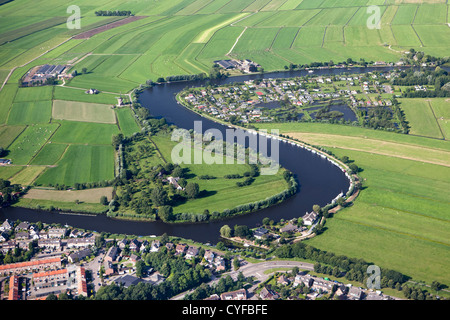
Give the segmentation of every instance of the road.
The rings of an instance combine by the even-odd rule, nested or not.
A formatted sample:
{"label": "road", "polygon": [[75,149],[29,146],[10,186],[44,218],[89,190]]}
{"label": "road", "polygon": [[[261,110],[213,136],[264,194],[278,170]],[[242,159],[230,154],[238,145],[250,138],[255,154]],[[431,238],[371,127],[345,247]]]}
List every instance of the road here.
{"label": "road", "polygon": [[[297,266],[299,269],[313,271],[314,269],[314,265],[310,263],[303,262],[297,261],[267,261],[263,262],[257,263],[252,263],[244,262],[238,270],[234,270],[223,274],[222,276],[230,275],[235,281],[240,271],[245,277],[254,276],[257,283],[251,287],[247,292],[252,293],[259,283],[266,281],[270,277],[272,273],[265,274],[265,271],[276,268],[287,268],[291,269]],[[188,294],[193,292],[195,290],[189,290],[171,298],[170,300],[181,300]],[[213,285],[219,281],[219,278],[214,277],[211,281],[206,284]]]}

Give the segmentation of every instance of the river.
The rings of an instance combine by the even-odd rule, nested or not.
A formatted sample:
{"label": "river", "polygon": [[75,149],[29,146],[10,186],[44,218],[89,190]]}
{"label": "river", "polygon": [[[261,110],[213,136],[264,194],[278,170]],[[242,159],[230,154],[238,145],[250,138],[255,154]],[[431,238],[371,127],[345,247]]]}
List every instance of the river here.
{"label": "river", "polygon": [[[206,243],[217,243],[219,239],[219,229],[226,224],[232,227],[236,225],[246,225],[254,227],[260,224],[263,218],[267,217],[276,221],[303,216],[307,211],[311,211],[314,204],[323,206],[330,202],[341,192],[346,193],[350,185],[349,181],[343,172],[327,160],[302,148],[280,141],[279,150],[280,165],[292,171],[296,175],[300,185],[300,190],[297,194],[280,204],[252,213],[223,220],[197,224],[167,224],[160,221],[152,222],[141,222],[120,220],[109,218],[104,215],[93,216],[85,215],[66,214],[12,207],[0,209],[0,220],[10,219],[14,221],[18,219],[23,221],[67,224],[74,227],[101,232],[118,233],[140,236],[167,234]],[[216,128],[224,132],[227,127],[202,117],[178,104],[175,99],[176,93],[188,86],[201,86],[205,81],[170,83],[157,85],[143,92],[139,99],[142,105],[148,108],[153,116],[166,118],[169,123],[174,124],[181,128],[194,129],[194,121],[202,120],[202,129]],[[250,79],[265,78],[285,78],[309,75],[308,71],[294,71],[247,75],[214,81],[219,84],[245,81]],[[323,75],[349,73],[361,73],[371,71],[390,71],[390,67],[376,67],[376,68],[334,69],[325,69],[315,70],[312,75]]]}

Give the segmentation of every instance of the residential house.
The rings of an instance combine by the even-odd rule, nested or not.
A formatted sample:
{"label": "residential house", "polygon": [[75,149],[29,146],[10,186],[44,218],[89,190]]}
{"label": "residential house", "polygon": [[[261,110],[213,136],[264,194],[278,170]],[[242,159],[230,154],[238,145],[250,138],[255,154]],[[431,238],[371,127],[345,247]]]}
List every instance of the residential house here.
{"label": "residential house", "polygon": [[0,232],[0,242],[2,242],[7,241],[9,237],[8,234],[8,233],[1,231]]}
{"label": "residential house", "polygon": [[128,240],[126,238],[122,239],[118,244],[118,246],[121,250],[125,249],[126,245],[128,244]]}
{"label": "residential house", "polygon": [[38,242],[38,247],[41,248],[51,249],[58,250],[61,248],[61,240],[59,239],[39,239]]}
{"label": "residential house", "polygon": [[146,240],[144,240],[141,244],[139,251],[141,252],[145,252],[148,245],[148,241]]}
{"label": "residential house", "polygon": [[294,285],[294,287],[301,284],[302,283],[307,287],[311,287],[312,284],[314,280],[313,277],[307,274],[299,274],[295,276],[293,287]]}
{"label": "residential house", "polygon": [[204,259],[210,264],[212,264],[214,260],[214,252],[210,251],[211,250],[206,250],[204,255]]}
{"label": "residential house", "polygon": [[130,250],[135,251],[139,251],[140,246],[140,242],[136,239],[132,239],[130,242],[129,247]]}
{"label": "residential house", "polygon": [[95,238],[93,237],[88,237],[84,238],[78,238],[68,239],[66,244],[68,248],[77,248],[93,246],[95,245]]}
{"label": "residential house", "polygon": [[225,271],[226,267],[225,259],[221,256],[217,256],[214,261],[214,266],[216,267],[216,271],[220,272],[221,271]]}
{"label": "residential house", "polygon": [[338,285],[336,291],[335,290],[335,295],[340,296],[338,297],[342,296],[346,296],[348,292],[348,287],[343,284],[339,284],[341,285]]}
{"label": "residential house", "polygon": [[28,230],[30,228],[31,224],[29,222],[23,221],[24,222],[20,222],[15,228],[15,232],[19,232],[24,230]]}
{"label": "residential house", "polygon": [[285,275],[281,275],[277,280],[277,282],[278,284],[287,285],[290,283],[288,279]]}
{"label": "residential house", "polygon": [[133,253],[133,254],[130,255],[130,260],[135,263],[136,262],[141,258],[137,255]]}
{"label": "residential house", "polygon": [[154,240],[152,243],[151,247],[150,252],[155,252],[159,251],[159,249],[161,245],[159,240]]}
{"label": "residential house", "polygon": [[0,227],[0,231],[9,231],[13,229],[13,223],[11,223],[7,218],[2,224]]}
{"label": "residential house", "polygon": [[180,254],[184,253],[186,249],[186,245],[181,244],[177,244],[175,251],[176,251],[176,254]]}
{"label": "residential house", "polygon": [[277,294],[273,291],[265,287],[261,290],[260,294],[260,298],[264,300],[275,300],[279,298],[278,294]]}
{"label": "residential house", "polygon": [[115,262],[116,259],[119,253],[119,251],[118,247],[114,246],[110,247],[106,254],[104,258],[105,261],[114,262]]}
{"label": "residential house", "polygon": [[10,241],[3,242],[1,245],[1,251],[5,254],[10,250],[14,250],[17,246],[16,241],[14,240],[8,240]]}
{"label": "residential house", "polygon": [[324,292],[332,292],[333,286],[334,288],[334,284],[333,282],[321,279],[315,278],[311,287],[312,289],[323,293]]}
{"label": "residential house", "polygon": [[15,237],[16,240],[25,240],[30,238],[30,235],[28,231],[19,231],[21,232],[16,232]]}

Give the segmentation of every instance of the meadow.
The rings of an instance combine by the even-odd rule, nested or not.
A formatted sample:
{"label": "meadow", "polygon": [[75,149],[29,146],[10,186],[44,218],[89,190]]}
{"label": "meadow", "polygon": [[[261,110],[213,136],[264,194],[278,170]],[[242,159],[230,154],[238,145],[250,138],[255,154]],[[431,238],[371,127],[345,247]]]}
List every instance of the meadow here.
{"label": "meadow", "polygon": [[114,178],[114,151],[112,146],[70,145],[65,152],[63,157],[57,162],[55,167],[49,168],[36,180],[35,185],[54,185],[57,183],[61,185],[72,186],[76,183],[97,182],[97,181],[110,180]]}
{"label": "meadow", "polygon": [[[50,0],[15,0],[0,6],[0,79],[4,85],[0,93],[0,147],[7,148],[15,166],[0,168],[0,175],[25,184],[53,185],[57,183],[71,185],[77,182],[90,182],[114,178],[114,153],[110,137],[121,132],[128,136],[139,129],[129,108],[110,110],[118,122],[98,123],[100,113],[85,114],[68,106],[113,105],[120,94],[125,94],[146,81],[174,75],[208,73],[214,60],[231,58],[252,59],[268,71],[282,70],[290,64],[353,60],[397,62],[410,47],[434,56],[447,56],[449,51],[448,4],[443,0],[414,0],[408,1],[356,0],[213,0],[134,1],[80,0],[76,3],[82,11],[82,30],[66,29],[67,2]],[[448,101],[440,98],[431,101],[405,100],[401,103],[414,135],[403,135],[346,126],[313,123],[293,124],[276,124],[282,133],[296,134],[311,143],[323,144],[338,155],[347,155],[363,168],[364,190],[353,206],[342,211],[327,221],[325,234],[308,241],[321,249],[364,259],[426,281],[437,280],[450,285],[446,276],[449,263],[448,246],[448,218],[443,214],[449,210],[448,160],[450,127]],[[31,67],[46,64],[70,64],[71,70],[87,70],[62,86],[31,88],[18,88],[18,81]],[[177,212],[203,209],[214,201],[218,209],[251,201],[224,179],[198,180],[201,187],[218,193],[204,199],[198,199],[176,208]],[[87,39],[71,39],[75,35],[120,18],[114,17],[95,17],[95,11],[109,9],[113,6],[145,18],[99,33]],[[248,187],[255,198],[263,197],[283,188],[280,177],[260,177]],[[366,26],[369,5],[380,5],[381,29],[369,30]],[[73,204],[39,199],[25,199],[22,205],[50,207],[56,203],[62,208],[73,209]],[[195,173],[220,175],[230,169],[205,166],[189,168]],[[77,210],[105,211],[100,205],[82,204],[76,206]],[[83,92],[91,87],[101,91],[99,95],[88,95]],[[157,142],[163,154],[168,155],[168,144]],[[58,115],[51,113],[55,103],[57,107]],[[238,173],[244,168],[234,168]]]}
{"label": "meadow", "polygon": [[54,119],[75,121],[79,121],[101,123],[116,124],[116,119],[114,111],[110,105],[102,104],[89,103],[73,101],[53,100],[52,118]]}

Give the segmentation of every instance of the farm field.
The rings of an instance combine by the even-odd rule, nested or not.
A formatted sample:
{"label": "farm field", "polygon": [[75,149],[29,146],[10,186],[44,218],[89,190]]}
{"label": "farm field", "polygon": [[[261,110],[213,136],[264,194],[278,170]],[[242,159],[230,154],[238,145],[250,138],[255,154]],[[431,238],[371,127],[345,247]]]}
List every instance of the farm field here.
{"label": "farm field", "polygon": [[[266,198],[284,190],[288,187],[283,177],[281,169],[276,175],[261,175],[255,178],[255,181],[251,185],[239,188],[236,188],[236,180],[223,178],[224,175],[233,174],[243,175],[250,168],[248,164],[226,164],[224,158],[224,164],[210,165],[205,164],[199,165],[180,164],[181,167],[188,169],[189,174],[197,177],[203,175],[208,175],[216,177],[216,179],[208,180],[193,179],[199,186],[200,190],[207,190],[211,195],[194,199],[173,208],[175,213],[189,212],[198,213],[202,213],[206,207],[210,212],[233,208],[239,205],[245,204]],[[169,136],[159,134],[152,138],[165,159],[171,159],[171,153],[173,148],[177,143],[170,140]],[[194,151],[191,156],[194,157]]]}
{"label": "farm field", "polygon": [[63,185],[72,186],[76,183],[94,182],[106,180],[110,180],[114,178],[114,151],[112,146],[70,145],[62,158],[57,162],[55,167],[49,168],[36,180],[36,185],[43,185],[45,186],[58,184]]}
{"label": "farm field", "polygon": [[59,120],[82,121],[86,122],[107,123],[113,124],[117,122],[116,121],[114,110],[111,107],[111,105],[77,102],[73,101],[53,100],[52,118]]}
{"label": "farm field", "polygon": [[125,136],[129,136],[136,132],[140,132],[140,128],[136,121],[132,112],[129,108],[123,108],[119,109],[115,110],[117,116],[118,122],[120,129]]}

